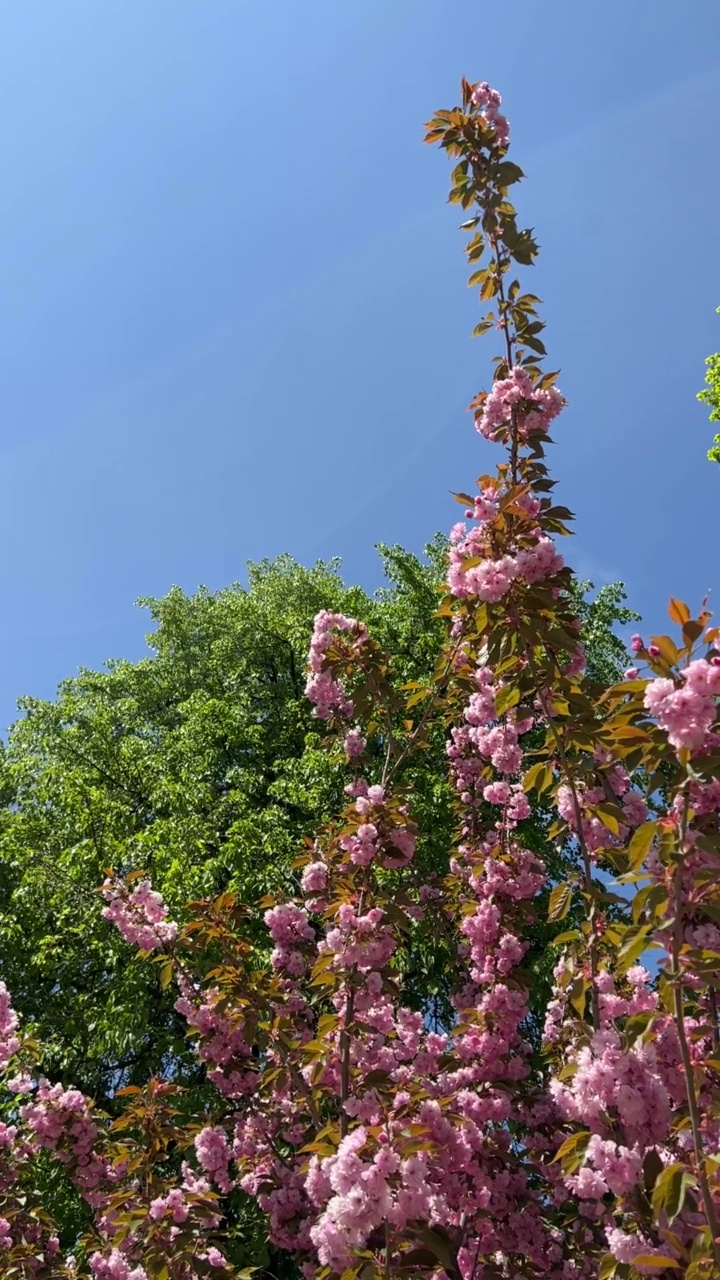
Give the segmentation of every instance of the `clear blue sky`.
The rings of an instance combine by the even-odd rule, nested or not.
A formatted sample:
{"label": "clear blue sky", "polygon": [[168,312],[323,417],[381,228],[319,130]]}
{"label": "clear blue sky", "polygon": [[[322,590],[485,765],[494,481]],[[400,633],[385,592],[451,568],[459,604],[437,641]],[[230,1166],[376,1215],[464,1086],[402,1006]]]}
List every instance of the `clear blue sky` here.
{"label": "clear blue sky", "polygon": [[535,227],[544,252],[531,286],[545,298],[549,348],[571,406],[558,426],[554,460],[563,498],[579,515],[574,562],[598,582],[623,577],[640,612],[661,624],[669,591],[694,603],[717,582],[720,470],[703,461],[711,430],[693,396],[703,380],[703,356],[720,347],[719,125],[720,121],[720,7],[717,0],[625,0],[447,4],[425,0],[15,0],[0,15],[3,198],[0,226],[4,650],[0,681],[0,725],[11,721],[19,694],[51,695],[61,677],[114,656],[139,657],[147,625],[135,597],[242,580],[246,560],[290,551],[303,562],[340,553],[348,577],[374,588],[380,577],[373,544],[398,541],[416,549],[458,515],[448,490],[467,487],[495,453],[475,436],[464,407],[486,379],[493,341],[470,342],[476,303],[467,289],[457,211],[445,205],[448,174],[444,157],[421,145],[422,123],[436,108],[454,105],[460,75],[488,79],[502,91],[513,130],[513,154],[529,177],[517,193],[522,216]]}

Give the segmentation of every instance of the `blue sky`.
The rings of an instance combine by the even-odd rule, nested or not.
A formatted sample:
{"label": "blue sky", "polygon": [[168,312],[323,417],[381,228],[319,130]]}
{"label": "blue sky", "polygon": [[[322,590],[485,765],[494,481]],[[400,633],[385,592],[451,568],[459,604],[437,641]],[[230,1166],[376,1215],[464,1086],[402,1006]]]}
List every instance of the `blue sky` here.
{"label": "blue sky", "polygon": [[489,80],[502,91],[513,131],[513,156],[529,177],[517,191],[522,219],[535,227],[544,253],[529,285],[545,299],[549,351],[571,405],[559,424],[553,462],[564,500],[579,514],[573,562],[598,582],[625,578],[634,606],[658,626],[670,591],[694,604],[717,583],[720,471],[703,460],[712,430],[694,396],[703,381],[703,356],[720,348],[719,126],[720,114],[720,7],[716,1],[608,0],[600,6],[560,0],[453,6],[425,0],[149,0],[24,0],[1,7],[0,111],[5,197],[0,208],[2,415],[0,486],[5,610],[0,725],[10,722],[19,695],[51,696],[59,680],[82,666],[142,654],[146,616],[132,604],[137,596],[242,580],[246,561],[290,550],[301,562],[340,553],[347,577],[372,588],[380,582],[374,543],[397,541],[416,549],[458,515],[448,491],[467,487],[495,455],[474,433],[464,406],[487,380],[493,340],[470,342],[477,303],[466,287],[458,212],[445,204],[448,174],[445,158],[422,145],[422,124],[436,108],[454,105],[460,76]]}

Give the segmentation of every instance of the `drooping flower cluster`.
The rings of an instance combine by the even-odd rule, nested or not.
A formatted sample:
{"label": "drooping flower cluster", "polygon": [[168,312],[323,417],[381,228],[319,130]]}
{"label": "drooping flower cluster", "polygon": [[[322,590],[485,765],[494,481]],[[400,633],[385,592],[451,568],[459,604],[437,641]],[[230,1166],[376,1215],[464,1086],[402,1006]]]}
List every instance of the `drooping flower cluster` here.
{"label": "drooping flower cluster", "polygon": [[[638,790],[633,789],[630,777],[622,766],[616,765],[609,768],[598,768],[598,780],[593,787],[576,782],[561,782],[556,791],[556,802],[558,813],[571,831],[579,834],[587,850],[592,853],[604,848],[623,847],[632,830],[644,823],[648,815],[648,804]],[[602,753],[595,752],[598,767],[604,764]]]}
{"label": "drooping flower cluster", "polygon": [[499,110],[502,103],[502,98],[500,93],[486,82],[481,82],[474,86],[472,93],[472,102],[476,106],[492,128],[498,146],[505,148],[509,142],[509,125],[507,119]]}
{"label": "drooping flower cluster", "polygon": [[154,951],[174,941],[178,931],[177,924],[167,919],[168,909],[160,893],[154,890],[148,879],[141,879],[130,892],[123,886],[107,879],[101,893],[108,904],[103,910],[102,915],[115,925],[125,940],[146,951]]}
{"label": "drooping flower cluster", "polygon": [[229,1098],[239,1098],[253,1093],[257,1086],[257,1069],[252,1057],[252,1046],[247,1042],[242,1021],[222,1008],[222,992],[216,987],[210,986],[201,991],[182,971],[178,976],[178,985],[181,993],[175,1004],[176,1011],[186,1019],[188,1025],[197,1035],[196,1047],[199,1059],[206,1064],[208,1078],[221,1094]]}
{"label": "drooping flower cluster", "polygon": [[93,1275],[99,1280],[148,1280],[147,1271],[141,1266],[133,1266],[118,1249],[112,1248],[107,1256],[97,1251],[90,1256],[90,1264]]}
{"label": "drooping flower cluster", "polygon": [[[463,805],[478,807],[484,802],[502,807],[503,812],[497,823],[498,829],[510,830],[530,815],[530,806],[521,784],[508,780],[520,772],[523,759],[520,738],[533,728],[534,715],[512,712],[503,717],[497,717],[496,700],[503,688],[503,681],[496,681],[490,668],[483,664],[476,669],[473,677],[478,690],[471,695],[463,714],[464,723],[452,729],[447,746],[455,788]],[[493,771],[503,775],[498,780]]]}
{"label": "drooping flower cluster", "polygon": [[[334,714],[347,718],[353,714],[353,705],[344,688],[341,680],[332,675],[327,656],[337,633],[346,633],[351,639],[350,652],[358,656],[368,637],[364,624],[341,614],[322,611],[316,616],[311,643],[309,663],[310,671],[306,686],[306,696],[315,706],[315,714],[318,718],[327,720]],[[351,744],[353,751],[357,740],[353,738]]]}
{"label": "drooping flower cluster", "polygon": [[276,945],[271,958],[273,967],[292,977],[297,977],[304,973],[308,964],[308,944],[315,942],[315,932],[309,923],[307,911],[291,903],[283,903],[267,911],[264,917],[265,923]]}
{"label": "drooping flower cluster", "polygon": [[59,1162],[70,1167],[72,1180],[88,1203],[97,1207],[104,1203],[109,1189],[118,1181],[118,1171],[107,1158],[100,1155],[97,1149],[99,1131],[89,1101],[78,1089],[63,1089],[61,1084],[52,1085],[42,1078],[32,1099],[20,1107],[19,1112],[27,1128],[31,1148],[35,1150],[45,1149],[53,1152]]}
{"label": "drooping flower cluster", "polygon": [[[82,1274],[102,1280],[152,1280],[162,1262],[173,1276],[196,1280],[208,1273],[188,1266],[188,1259],[197,1258],[209,1267],[226,1268],[224,1254],[207,1240],[207,1233],[221,1222],[207,1183],[183,1163],[180,1187],[162,1171],[167,1159],[167,1146],[183,1134],[172,1126],[173,1110],[168,1111],[161,1102],[164,1093],[178,1093],[176,1086],[154,1081],[147,1088],[148,1110],[141,1099],[133,1103],[141,1129],[145,1119],[163,1138],[154,1154],[136,1142],[129,1144],[114,1136],[114,1128],[124,1132],[133,1116],[127,1115],[113,1126],[80,1091],[43,1080],[23,1082],[21,1092],[30,1097],[15,1109],[15,1124],[0,1123],[0,1267],[3,1275],[53,1280]],[[40,1188],[47,1179],[47,1156],[92,1210],[93,1221],[87,1271],[78,1269],[77,1260],[60,1249],[60,1241],[46,1210],[37,1198],[36,1171],[40,1170]],[[7,1082],[18,1092],[17,1079]]]}
{"label": "drooping flower cluster", "polygon": [[0,979],[0,1071],[5,1068],[20,1047],[20,1039],[17,1034],[18,1019],[12,1005],[10,995],[4,982]]}
{"label": "drooping flower cluster", "polygon": [[669,678],[658,678],[648,683],[644,695],[644,706],[667,734],[669,742],[675,747],[696,750],[704,746],[710,731],[717,718],[716,698],[720,693],[720,655],[709,660],[701,659],[692,662],[682,671],[679,683]]}

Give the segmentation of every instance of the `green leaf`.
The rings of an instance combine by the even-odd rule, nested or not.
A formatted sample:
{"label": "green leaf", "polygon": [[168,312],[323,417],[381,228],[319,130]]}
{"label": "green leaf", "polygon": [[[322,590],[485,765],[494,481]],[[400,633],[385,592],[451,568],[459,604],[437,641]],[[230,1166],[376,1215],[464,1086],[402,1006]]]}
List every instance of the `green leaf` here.
{"label": "green leaf", "polygon": [[700,637],[703,633],[704,629],[704,625],[700,622],[691,620],[682,627],[682,635],[686,646],[691,647]]}
{"label": "green leaf", "polygon": [[420,1239],[440,1262],[447,1271],[454,1272],[456,1263],[455,1252],[448,1237],[440,1229],[423,1228],[418,1233]]}
{"label": "green leaf", "polygon": [[611,1280],[616,1275],[616,1271],[618,1264],[616,1258],[610,1254],[605,1254],[601,1260],[597,1280]]}
{"label": "green leaf", "polygon": [[584,1018],[586,1006],[586,997],[590,984],[588,979],[578,976],[569,985],[567,991],[568,997],[571,1005],[575,1010],[580,1018]]}
{"label": "green leaf", "polygon": [[529,334],[525,331],[522,335],[518,337],[518,341],[524,346],[541,356],[545,356],[547,353],[544,343],[536,337]]}
{"label": "green leaf", "polygon": [[531,767],[524,776],[523,781],[523,789],[526,793],[532,790],[542,793],[550,788],[554,780],[554,771],[551,763],[545,760],[539,762]]}
{"label": "green leaf", "polygon": [[561,1162],[564,1172],[574,1173],[583,1164],[588,1144],[592,1135],[590,1131],[579,1131],[566,1138],[556,1153],[551,1163]]}
{"label": "green leaf", "polygon": [[667,665],[671,667],[677,664],[680,656],[680,651],[675,643],[670,637],[662,635],[651,636],[651,643],[660,651],[660,655]]}
{"label": "green leaf", "polygon": [[518,705],[521,698],[520,689],[509,686],[504,686],[497,694],[495,700],[496,713],[498,718],[504,717],[511,708]]}
{"label": "green leaf", "polygon": [[638,959],[648,946],[648,936],[650,932],[649,926],[642,926],[638,928],[629,927],[624,934],[623,942],[617,954],[618,971],[624,974]]}
{"label": "green leaf", "polygon": [[677,1163],[666,1167],[656,1180],[652,1195],[652,1205],[656,1214],[665,1213],[671,1224],[682,1210],[687,1190],[697,1186],[695,1178],[689,1173],[684,1165]]}
{"label": "green leaf", "polygon": [[593,811],[599,816],[603,823],[614,836],[618,836],[619,832],[619,825],[623,817],[622,812],[616,805],[609,803],[601,802],[593,807]]}
{"label": "green leaf", "polygon": [[548,910],[548,919],[551,921],[559,921],[565,918],[572,902],[572,888],[567,884],[562,884],[555,887],[550,894]]}
{"label": "green leaf", "polygon": [[505,160],[497,165],[495,171],[495,175],[499,185],[506,187],[515,183],[523,179],[525,175],[522,169],[516,164],[510,161]]}
{"label": "green leaf", "polygon": [[654,1013],[652,1011],[636,1014],[631,1016],[626,1020],[623,1032],[623,1037],[626,1045],[629,1049],[645,1032],[655,1017]]}
{"label": "green leaf", "polygon": [[643,1164],[643,1179],[645,1188],[648,1192],[652,1191],[658,1177],[662,1172],[665,1167],[656,1149],[653,1147],[647,1151]]}
{"label": "green leaf", "polygon": [[418,1270],[423,1271],[436,1269],[438,1259],[436,1254],[429,1249],[416,1248],[400,1255],[400,1264],[403,1269],[410,1268],[416,1275]]}
{"label": "green leaf", "polygon": [[657,823],[653,821],[647,821],[636,829],[630,841],[627,849],[630,867],[633,871],[637,871],[644,861],[650,849],[657,830]]}
{"label": "green leaf", "polygon": [[560,946],[572,941],[578,941],[582,936],[579,930],[575,929],[576,930],[568,930],[561,933],[551,939],[551,945],[556,946]]}

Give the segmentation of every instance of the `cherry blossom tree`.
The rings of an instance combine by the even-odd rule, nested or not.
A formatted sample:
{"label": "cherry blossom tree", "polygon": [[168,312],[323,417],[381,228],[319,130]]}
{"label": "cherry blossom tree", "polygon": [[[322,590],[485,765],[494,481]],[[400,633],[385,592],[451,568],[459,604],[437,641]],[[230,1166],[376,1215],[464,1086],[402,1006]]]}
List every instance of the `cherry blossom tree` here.
{"label": "cherry blossom tree", "polygon": [[[178,1280],[233,1273],[231,1218],[237,1196],[256,1201],[274,1247],[311,1279],[427,1276],[440,1280],[604,1280],[652,1275],[708,1280],[720,1274],[720,1054],[717,1003],[720,928],[719,636],[707,611],[670,600],[677,637],[635,635],[625,680],[607,686],[586,672],[570,569],[557,547],[573,518],[555,499],[546,459],[552,425],[566,408],[555,372],[545,371],[539,300],[514,275],[538,253],[532,233],[519,227],[509,192],[524,175],[508,157],[509,127],[495,89],[463,81],[461,106],[435,114],[426,133],[454,159],[450,200],[465,209],[470,281],[490,308],[475,329],[500,335],[493,381],[471,404],[479,436],[501,450],[501,462],[459,498],[466,515],[452,530],[445,593],[438,606],[448,634],[432,680],[396,691],[391,662],[361,620],[325,610],[317,616],[309,650],[307,695],[328,731],[327,751],[352,769],[344,810],[299,853],[295,896],[260,902],[268,945],[251,928],[253,912],[230,895],[192,905],[178,926],[146,879],[109,876],[102,888],[106,916],[178,992],[177,1003],[207,1074],[207,1101],[192,1115],[171,1080],[131,1090],[121,1120],[105,1123],[82,1094],[39,1080],[4,988],[0,997],[0,1058],[18,1114],[0,1133],[0,1245],[5,1276],[94,1276],[101,1280]],[[448,871],[419,870],[411,765],[442,721],[457,818]],[[89,1229],[69,1259],[33,1193],[34,1166],[46,1156],[58,1162],[89,1207]],[[550,918],[554,988],[539,1045],[530,1031],[537,970],[527,966],[528,941],[542,914]],[[448,995],[438,1006],[411,998],[408,977],[415,949],[433,943]],[[566,877],[553,879],[524,835],[536,812],[547,813],[548,836],[570,850]]]}

